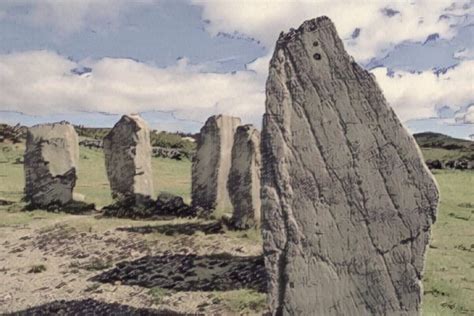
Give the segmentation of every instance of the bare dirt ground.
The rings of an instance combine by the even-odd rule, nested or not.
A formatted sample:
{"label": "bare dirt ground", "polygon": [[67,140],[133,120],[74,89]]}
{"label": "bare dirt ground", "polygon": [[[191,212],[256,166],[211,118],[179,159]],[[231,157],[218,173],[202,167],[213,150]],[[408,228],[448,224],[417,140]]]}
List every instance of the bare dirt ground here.
{"label": "bare dirt ground", "polygon": [[[10,313],[40,306],[39,313],[48,311],[46,304],[60,300],[70,301],[91,299],[105,303],[117,303],[137,308],[152,308],[155,313],[169,314],[173,311],[183,314],[229,315],[238,314],[262,314],[265,300],[264,289],[265,279],[260,242],[247,233],[226,232],[219,223],[193,220],[151,221],[136,221],[100,218],[100,214],[84,215],[46,214],[42,211],[28,214],[1,211],[5,224],[0,229],[0,313]],[[84,310],[92,300],[75,303],[60,303]],[[8,217],[15,217],[9,223]]]}

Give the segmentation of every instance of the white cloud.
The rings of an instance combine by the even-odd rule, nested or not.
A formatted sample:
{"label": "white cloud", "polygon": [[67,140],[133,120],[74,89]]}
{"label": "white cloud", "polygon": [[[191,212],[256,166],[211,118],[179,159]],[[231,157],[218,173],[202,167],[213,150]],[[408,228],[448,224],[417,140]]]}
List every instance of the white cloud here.
{"label": "white cloud", "polygon": [[474,124],[474,104],[472,104],[464,111],[455,116],[455,120],[457,123],[466,124]]}
{"label": "white cloud", "polygon": [[[437,33],[442,37],[448,38],[454,35],[453,29],[449,27],[450,20],[438,18],[445,12],[454,13],[467,13],[462,8],[463,4],[470,1],[457,1],[456,6],[450,6],[450,2],[425,0],[415,1],[369,1],[351,0],[345,1],[323,0],[314,1],[306,0],[296,0],[292,1],[272,0],[233,1],[221,0],[191,0],[203,7],[203,18],[210,20],[208,31],[212,34],[237,31],[260,39],[271,51],[280,31],[287,31],[292,27],[298,27],[305,20],[325,15],[331,18],[335,24],[340,36],[346,39],[347,50],[360,62],[366,61],[396,44],[406,40],[423,41],[430,34]],[[361,32],[357,40],[350,40],[350,36],[356,28],[360,28]],[[392,17],[383,14],[383,9],[392,9]]]}
{"label": "white cloud", "polygon": [[[29,114],[41,114],[70,113],[76,111],[99,111],[113,113],[128,113],[154,110],[175,111],[180,117],[203,121],[211,114],[222,113],[240,116],[246,121],[258,122],[264,107],[264,84],[258,80],[258,76],[253,71],[241,71],[231,74],[203,73],[200,67],[189,65],[186,59],[181,59],[176,65],[165,68],[157,68],[129,59],[104,58],[99,60],[87,60],[77,63],[52,52],[46,51],[33,51],[14,54],[0,55],[0,96],[2,110],[17,111]],[[70,71],[80,65],[92,68],[92,73],[78,76]]]}
{"label": "white cloud", "polygon": [[[23,53],[0,55],[0,100],[2,100],[2,110],[18,111],[30,114],[74,113],[76,111],[106,112],[119,114],[154,110],[173,111],[181,118],[203,121],[210,115],[220,113],[239,116],[246,122],[259,124],[264,109],[266,70],[267,66],[259,60],[249,66],[247,71],[241,71],[231,74],[203,73],[200,65],[190,65],[186,59],[179,60],[176,65],[165,68],[156,68],[133,60],[108,58],[75,62],[49,51],[34,51]],[[463,61],[460,65],[438,76],[429,71],[421,73],[395,72],[391,78],[384,67],[372,70],[389,102],[403,121],[436,116],[436,109],[447,104],[457,110],[474,100],[473,77],[474,61]],[[80,66],[92,67],[92,73],[84,75],[73,74],[70,70]],[[472,121],[474,107],[470,107],[462,119],[467,122]]]}
{"label": "white cloud", "polygon": [[442,106],[447,105],[453,109],[458,110],[474,100],[474,61],[462,61],[459,65],[443,74],[437,75],[430,71],[419,73],[413,73],[401,71],[397,71],[391,76],[387,76],[387,68],[377,68],[372,71],[383,91],[386,98],[402,120],[405,121],[412,119],[428,118],[437,116],[436,109]]}

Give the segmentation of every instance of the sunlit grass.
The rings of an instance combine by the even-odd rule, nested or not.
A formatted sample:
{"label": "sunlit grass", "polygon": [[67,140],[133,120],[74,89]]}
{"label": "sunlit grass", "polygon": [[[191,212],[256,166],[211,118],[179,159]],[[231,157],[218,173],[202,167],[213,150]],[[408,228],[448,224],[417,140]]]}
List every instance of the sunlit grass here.
{"label": "sunlit grass", "polygon": [[[437,223],[433,226],[431,246],[428,251],[423,285],[425,293],[423,300],[423,315],[474,315],[474,171],[443,170],[434,172],[441,191],[441,200]],[[125,226],[163,225],[165,221],[138,221],[123,219],[105,218],[99,219],[89,216],[58,214],[42,211],[20,212],[20,203],[10,206],[0,206],[0,236],[2,226],[20,226],[41,222],[51,226],[63,222],[79,231],[91,231],[98,232]],[[86,195],[86,202],[95,203],[100,207],[112,202],[102,151],[81,148],[81,154],[76,192]],[[181,161],[153,158],[153,174],[155,182],[155,192],[165,191],[182,196],[190,202],[191,162],[187,160]],[[17,163],[17,158],[22,158],[24,145],[0,144],[0,198],[17,202],[22,199],[24,183],[23,165]],[[265,295],[246,291],[235,291],[219,294],[219,298],[226,301],[230,309],[248,308],[246,306],[262,304]],[[259,230],[249,230],[242,232],[227,231],[227,235],[241,241],[260,243],[261,238]],[[150,241],[172,237],[159,234],[151,234],[144,237]],[[427,159],[447,152],[433,152],[425,149],[424,154]],[[166,223],[182,223],[194,220],[177,219]]]}
{"label": "sunlit grass", "polygon": [[474,171],[438,171],[434,174],[439,184],[441,195],[441,199],[437,222],[433,227],[431,245],[428,251],[423,284],[425,292],[423,306],[423,315],[474,315]]}

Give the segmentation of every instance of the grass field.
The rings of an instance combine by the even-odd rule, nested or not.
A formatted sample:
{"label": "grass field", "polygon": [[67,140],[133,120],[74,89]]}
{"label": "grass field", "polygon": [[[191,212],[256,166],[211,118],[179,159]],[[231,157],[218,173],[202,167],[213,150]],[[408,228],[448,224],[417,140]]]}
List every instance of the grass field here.
{"label": "grass field", "polygon": [[437,221],[433,228],[431,244],[428,252],[424,277],[424,302],[423,306],[425,315],[474,315],[474,171],[448,171],[442,170],[434,173],[441,191],[441,201]]}
{"label": "grass field", "polygon": [[465,157],[467,153],[459,150],[449,150],[441,148],[423,148],[423,154],[426,160],[439,160],[444,161],[460,159]]}
{"label": "grass field", "polygon": [[[435,173],[441,192],[441,202],[437,221],[433,228],[431,245],[428,251],[424,280],[424,290],[423,315],[474,315],[474,171],[465,171],[443,170]],[[111,203],[110,192],[104,168],[103,155],[100,151],[81,148],[79,173],[76,191],[86,196],[86,201],[96,203],[99,207]],[[166,191],[181,195],[189,202],[190,194],[190,162],[153,158],[153,164],[156,193]],[[0,198],[18,202],[22,199],[23,181],[23,165],[14,162],[21,156],[24,149],[23,145],[0,145]],[[6,217],[5,208],[2,212],[1,225],[24,224],[36,218],[59,217],[63,215],[37,211],[30,213],[10,213]],[[252,292],[239,291],[228,301],[237,310],[248,302],[252,302]],[[430,152],[425,150],[424,154],[429,158]],[[257,303],[262,301],[262,297],[257,297]],[[225,297],[233,293],[223,293]],[[110,221],[109,225],[116,225]]]}
{"label": "grass field", "polygon": [[[102,151],[81,147],[78,175],[75,192],[85,195],[87,203],[95,203],[99,208],[112,203],[109,184],[107,178],[104,161],[104,156]],[[170,192],[181,196],[188,202],[190,202],[191,178],[191,163],[189,160],[177,161],[169,159],[157,158],[152,158],[152,165],[154,176],[154,186],[156,195],[160,192]],[[18,158],[21,158],[24,150],[24,145],[20,144],[10,145],[0,144],[0,197],[8,200],[17,201],[21,200],[24,183],[23,164],[15,163]]]}

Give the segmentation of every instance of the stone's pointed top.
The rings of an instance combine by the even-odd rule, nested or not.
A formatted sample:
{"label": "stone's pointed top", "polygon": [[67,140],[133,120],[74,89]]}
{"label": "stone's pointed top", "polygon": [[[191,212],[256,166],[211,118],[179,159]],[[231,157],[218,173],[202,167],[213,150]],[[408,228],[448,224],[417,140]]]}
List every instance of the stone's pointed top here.
{"label": "stone's pointed top", "polygon": [[[113,126],[115,127],[121,125],[125,123],[131,124],[135,127],[135,131],[137,131],[141,129],[148,129],[148,125],[146,121],[138,114],[137,113],[133,113],[131,114],[127,114],[122,116],[120,120]],[[104,138],[108,138],[112,137],[112,129]]]}
{"label": "stone's pointed top", "polygon": [[124,119],[126,120],[137,121],[145,122],[143,118],[137,113],[133,113],[131,114],[127,114],[122,116],[121,120]]}
{"label": "stone's pointed top", "polygon": [[57,138],[60,137],[66,137],[66,134],[76,135],[75,137],[78,138],[76,133],[73,125],[66,121],[62,121],[60,122],[42,124],[38,124],[31,127],[27,129],[27,133],[28,137],[32,137],[34,139],[47,139],[53,137]]}
{"label": "stone's pointed top", "polygon": [[207,120],[207,121],[211,120],[228,119],[239,119],[240,121],[240,118],[229,115],[222,114],[218,114],[216,115],[210,116]]}
{"label": "stone's pointed top", "polygon": [[295,39],[300,35],[306,32],[313,32],[325,28],[330,27],[335,30],[335,27],[333,23],[327,16],[322,16],[317,18],[312,19],[304,21],[298,29],[291,28],[289,32],[285,33],[286,32],[281,32],[279,37],[277,41],[277,45],[288,42]]}
{"label": "stone's pointed top", "polygon": [[136,120],[145,122],[144,120],[139,113],[133,113],[124,115],[123,116],[122,118],[127,118],[132,120]]}
{"label": "stone's pointed top", "polygon": [[244,124],[246,125],[241,125],[237,127],[236,132],[236,134],[247,134],[250,139],[255,133],[259,135],[260,135],[260,131],[252,124]]}
{"label": "stone's pointed top", "polygon": [[246,125],[242,125],[237,128],[240,129],[246,129],[244,130],[256,129],[254,125],[252,124],[244,124]]}
{"label": "stone's pointed top", "polygon": [[252,124],[244,124],[246,125],[241,125],[237,127],[237,130],[240,131],[247,131],[252,129],[256,129],[255,128]]}
{"label": "stone's pointed top", "polygon": [[236,127],[240,125],[241,119],[237,117],[227,115],[219,114],[218,115],[214,115],[209,117],[206,121],[203,127],[204,128],[211,125],[219,125],[219,122],[225,122],[230,123]]}

